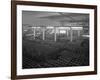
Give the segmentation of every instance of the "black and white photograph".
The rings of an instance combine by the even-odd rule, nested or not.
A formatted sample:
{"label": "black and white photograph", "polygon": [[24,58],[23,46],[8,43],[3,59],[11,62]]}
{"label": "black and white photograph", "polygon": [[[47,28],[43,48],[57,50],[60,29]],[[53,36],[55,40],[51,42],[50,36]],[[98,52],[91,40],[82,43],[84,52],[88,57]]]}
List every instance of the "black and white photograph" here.
{"label": "black and white photograph", "polygon": [[11,72],[12,70],[12,78],[17,79],[36,78],[53,77],[66,76],[83,75],[96,74],[97,72],[97,49],[96,51],[97,43],[97,24],[96,26],[97,20],[97,7],[93,5],[78,5],[70,4],[50,3],[34,2],[14,1],[16,2],[12,2],[12,28],[11,26],[12,34],[12,55],[11,59],[12,63],[11,65],[12,67]]}
{"label": "black and white photograph", "polygon": [[22,60],[23,58],[22,63],[23,69],[30,68],[38,68],[61,67],[65,67],[82,66],[88,66],[89,64],[89,26],[89,14],[77,13],[58,12],[54,12],[36,11],[22,11]]}

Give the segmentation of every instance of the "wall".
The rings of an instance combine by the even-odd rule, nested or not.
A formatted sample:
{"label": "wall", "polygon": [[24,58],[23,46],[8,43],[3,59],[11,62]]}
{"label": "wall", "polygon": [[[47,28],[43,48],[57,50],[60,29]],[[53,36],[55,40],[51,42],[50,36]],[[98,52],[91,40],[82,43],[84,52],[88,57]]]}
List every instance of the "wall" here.
{"label": "wall", "polygon": [[[11,62],[10,58],[11,60],[11,50],[10,52],[11,48],[11,44],[10,46],[11,42],[11,35],[10,37],[11,33],[11,13],[10,9],[11,11],[10,6],[11,8],[10,4],[10,0],[0,0],[0,80],[10,80],[10,66],[11,68],[10,64],[11,66],[10,60]],[[100,28],[99,25],[100,27],[99,21],[100,23],[100,16],[99,18],[100,14],[100,0],[33,0],[35,1],[39,1],[52,2],[67,3],[82,4],[91,4],[91,5],[93,4],[98,5],[98,41],[100,41],[100,35],[99,37],[100,32]],[[100,70],[99,66],[100,68],[100,62],[99,64],[100,59],[99,56],[100,58],[100,51],[99,49],[98,51],[98,75],[91,75],[85,76],[87,75],[81,76],[77,76],[67,77],[51,78],[35,79],[36,80],[100,80]],[[100,42],[98,42],[98,50],[99,48],[100,46]]]}

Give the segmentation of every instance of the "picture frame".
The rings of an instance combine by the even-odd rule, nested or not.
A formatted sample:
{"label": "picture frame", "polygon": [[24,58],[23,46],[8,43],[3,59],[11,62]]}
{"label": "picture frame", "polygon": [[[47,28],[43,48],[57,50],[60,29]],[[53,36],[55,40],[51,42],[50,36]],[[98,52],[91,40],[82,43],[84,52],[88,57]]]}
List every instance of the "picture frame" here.
{"label": "picture frame", "polygon": [[[19,79],[25,79],[38,78],[53,77],[70,76],[88,75],[92,75],[97,74],[97,6],[95,5],[90,5],[72,4],[56,3],[42,2],[24,1],[11,1],[11,78],[12,80]],[[87,32],[89,36],[89,45],[90,47],[88,48],[89,52],[89,55],[87,59],[87,64],[85,65],[82,64],[82,67],[81,65],[75,66],[71,65],[72,66],[61,66],[62,64],[58,65],[62,68],[56,67],[51,68],[53,67],[48,68],[47,65],[45,69],[45,67],[40,67],[43,63],[38,65],[36,64],[37,66],[30,69],[29,67],[23,66],[26,61],[22,61],[24,60],[22,52],[23,53],[24,51],[23,46],[24,42],[22,36],[23,38],[23,24],[26,25],[28,25],[25,23],[28,23],[28,17],[25,18],[26,15],[27,17],[27,14],[34,15],[32,16],[37,15],[43,18],[48,18],[49,15],[49,19],[53,20],[58,20],[57,18],[63,19],[61,20],[67,20],[63,18],[66,16],[69,17],[67,21],[71,19],[71,23],[68,24],[68,25],[62,25],[63,28],[63,26],[65,27],[71,25],[70,26],[77,25],[75,23],[71,24],[72,22],[78,21],[82,21],[80,20],[83,15],[83,17],[89,17],[84,19],[86,19],[85,24],[89,25],[87,26],[89,27]],[[46,20],[45,19],[42,26],[46,25],[47,26],[62,26],[57,24],[53,24],[52,22],[48,25],[47,24]],[[34,23],[34,20],[33,23],[34,24],[37,29],[37,26],[41,26],[42,23]],[[70,37],[69,40],[75,42],[73,36],[72,37],[70,33]],[[66,33],[64,28],[64,30],[63,31],[59,30],[60,32],[58,33]],[[70,28],[70,30],[74,31],[74,29],[75,28]],[[77,18],[74,17],[78,16],[81,15],[81,17]],[[70,15],[68,16],[67,13],[72,14],[71,17]],[[56,39],[58,38],[54,38],[54,41],[58,40]],[[54,15],[58,16],[56,18],[56,19],[54,19],[56,17]],[[79,22],[80,26],[84,24],[80,24],[80,22]],[[40,56],[38,56],[38,59],[40,59]],[[48,16],[41,16],[43,15],[47,15]],[[44,38],[42,35],[43,39],[41,40],[44,40]],[[75,20],[75,19],[79,19],[79,20]],[[75,65],[78,63],[76,61],[76,63]],[[64,17],[60,16],[63,15]],[[32,46],[35,48],[37,47]],[[26,20],[26,22],[23,21]],[[74,32],[72,33],[76,34]],[[40,49],[39,47],[38,51]],[[29,19],[31,18],[30,16]],[[55,31],[54,27],[53,28]],[[48,52],[50,51],[45,51]],[[58,14],[59,12],[59,16]],[[46,22],[46,24],[44,23]],[[87,25],[83,25],[85,26]],[[57,28],[58,31],[58,27]],[[37,34],[39,34],[38,32]],[[35,36],[34,38],[36,38]],[[87,42],[86,44],[88,44]],[[36,60],[35,58],[34,60]],[[69,63],[71,63],[70,61]],[[52,16],[53,14],[53,17]],[[83,18],[82,19],[83,21]],[[32,28],[31,29],[32,31]],[[70,32],[71,34],[71,31]],[[48,37],[48,34],[47,35]]]}

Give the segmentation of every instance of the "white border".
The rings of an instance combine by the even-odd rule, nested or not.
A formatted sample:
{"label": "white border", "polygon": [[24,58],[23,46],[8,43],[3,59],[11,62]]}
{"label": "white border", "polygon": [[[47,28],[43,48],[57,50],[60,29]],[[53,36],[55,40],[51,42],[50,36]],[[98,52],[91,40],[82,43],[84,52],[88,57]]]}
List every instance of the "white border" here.
{"label": "white border", "polygon": [[[94,71],[94,10],[92,9],[87,9],[71,8],[65,8],[51,7],[35,6],[29,6],[21,5],[17,5],[17,75],[28,75],[33,74],[33,75],[37,74],[41,74],[56,73],[62,73],[77,72],[92,71]],[[90,17],[90,23],[89,21],[90,27],[89,25],[90,29],[90,51],[89,49],[90,53],[90,61],[89,59],[90,63],[90,66],[74,67],[65,67],[61,68],[63,67],[59,68],[49,68],[33,69],[22,69],[22,34],[21,36],[22,32],[22,10],[33,11],[47,11],[51,12],[49,11],[54,12],[64,12],[79,13],[89,13]]]}

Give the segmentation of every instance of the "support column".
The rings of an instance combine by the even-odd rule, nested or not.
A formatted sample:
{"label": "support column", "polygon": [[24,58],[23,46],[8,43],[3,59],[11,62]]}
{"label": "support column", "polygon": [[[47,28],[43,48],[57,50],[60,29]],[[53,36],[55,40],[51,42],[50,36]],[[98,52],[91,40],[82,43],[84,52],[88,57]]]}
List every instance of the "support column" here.
{"label": "support column", "polygon": [[33,28],[33,33],[34,39],[35,41],[36,32],[35,27],[31,27]]}
{"label": "support column", "polygon": [[54,41],[58,40],[57,39],[56,31],[56,27],[54,27]]}
{"label": "support column", "polygon": [[67,34],[67,38],[69,36],[69,32],[67,28],[66,32]]}
{"label": "support column", "polygon": [[73,39],[73,31],[71,27],[70,28],[70,40],[72,43]]}
{"label": "support column", "polygon": [[78,30],[78,38],[80,35],[80,30]]}
{"label": "support column", "polygon": [[43,36],[42,34],[42,39],[45,40],[45,27],[43,27],[42,29],[43,33],[42,31]]}

